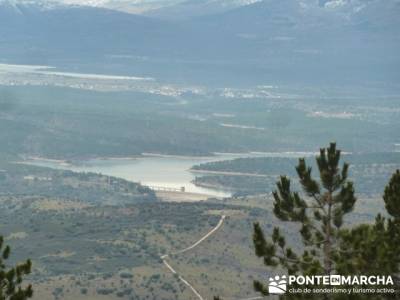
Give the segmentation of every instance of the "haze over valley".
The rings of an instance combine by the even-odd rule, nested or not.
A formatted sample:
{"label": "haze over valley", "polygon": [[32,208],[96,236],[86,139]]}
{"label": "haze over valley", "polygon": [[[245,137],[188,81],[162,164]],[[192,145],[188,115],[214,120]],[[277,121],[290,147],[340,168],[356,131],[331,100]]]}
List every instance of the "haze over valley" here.
{"label": "haze over valley", "polygon": [[211,299],[219,294],[223,299],[255,299],[260,296],[253,288],[253,280],[266,280],[274,271],[263,266],[255,255],[252,237],[253,223],[257,221],[270,233],[275,225],[283,226],[289,242],[297,250],[301,248],[296,226],[281,222],[273,213],[273,192],[281,174],[293,179],[293,189],[301,191],[295,167],[303,156],[318,178],[315,156],[333,140],[342,151],[342,159],[350,164],[349,176],[354,182],[358,202],[351,217],[344,220],[345,226],[374,221],[377,212],[386,213],[382,195],[385,184],[400,166],[400,2],[396,0],[146,0],[136,1],[0,0],[0,219],[0,232],[12,249],[12,263],[28,257],[33,261],[32,273],[27,280],[34,285],[34,300],[83,299]]}

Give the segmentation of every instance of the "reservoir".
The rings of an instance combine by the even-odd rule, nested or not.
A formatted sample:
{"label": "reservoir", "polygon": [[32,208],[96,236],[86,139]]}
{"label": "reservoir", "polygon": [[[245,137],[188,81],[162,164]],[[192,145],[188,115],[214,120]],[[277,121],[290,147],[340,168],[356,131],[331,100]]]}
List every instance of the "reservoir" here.
{"label": "reservoir", "polygon": [[[151,186],[180,189],[184,187],[186,192],[207,195],[211,197],[231,197],[231,192],[227,190],[221,190],[198,187],[192,183],[196,176],[194,173],[190,172],[190,168],[195,165],[208,162],[237,158],[239,156],[235,154],[221,154],[214,156],[204,157],[166,156],[160,155],[145,154],[143,156],[131,158],[118,158],[96,159],[71,163],[60,161],[37,158],[28,160],[26,163],[33,165],[57,169],[70,170],[76,172],[91,172],[125,179],[129,181],[138,182],[146,186]],[[239,157],[246,157],[246,155],[242,155]]]}
{"label": "reservoir", "polygon": [[56,169],[70,170],[76,172],[89,172],[122,178],[129,181],[138,182],[146,186],[154,186],[158,187],[180,189],[184,187],[185,191],[191,193],[207,195],[210,197],[230,197],[233,193],[228,190],[217,189],[198,187],[192,183],[196,176],[203,176],[190,171],[192,166],[204,163],[248,157],[297,157],[302,156],[298,153],[295,152],[291,153],[248,153],[232,154],[228,153],[216,154],[213,156],[200,157],[186,156],[174,156],[150,154],[144,154],[141,156],[130,158],[117,158],[93,159],[71,163],[60,161],[39,158],[29,159],[23,163]]}

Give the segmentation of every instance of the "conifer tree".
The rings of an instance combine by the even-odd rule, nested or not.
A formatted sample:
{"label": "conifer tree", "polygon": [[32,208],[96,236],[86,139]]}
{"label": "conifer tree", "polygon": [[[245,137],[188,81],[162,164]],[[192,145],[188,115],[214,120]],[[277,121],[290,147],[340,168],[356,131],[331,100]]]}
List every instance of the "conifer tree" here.
{"label": "conifer tree", "polygon": [[32,297],[33,293],[32,286],[30,285],[23,287],[22,284],[24,276],[30,274],[32,265],[30,260],[29,260],[14,267],[10,268],[6,267],[6,261],[9,257],[11,252],[10,247],[4,245],[4,240],[2,236],[0,236],[0,300],[25,300]]}
{"label": "conifer tree", "polygon": [[[352,210],[356,201],[353,185],[347,178],[349,166],[346,162],[340,167],[339,163],[341,151],[336,148],[336,143],[331,143],[329,147],[321,150],[316,159],[319,172],[319,182],[312,177],[312,168],[307,165],[304,158],[300,159],[296,169],[303,192],[302,194],[291,191],[291,180],[283,175],[277,183],[277,190],[273,192],[274,202],[274,215],[282,221],[300,223],[300,232],[304,246],[302,254],[297,254],[292,248],[287,245],[286,240],[278,227],[274,227],[271,239],[266,239],[263,231],[259,223],[254,224],[253,240],[257,257],[262,257],[266,266],[280,266],[286,269],[289,275],[295,274],[312,275],[312,274],[329,275],[336,271],[338,261],[340,256],[338,252],[338,239],[344,216]],[[254,289],[267,296],[268,292],[265,285],[258,281],[254,281]]]}
{"label": "conifer tree", "polygon": [[384,191],[383,198],[388,216],[386,218],[379,214],[377,216],[374,224],[362,224],[350,229],[342,230],[340,237],[341,243],[340,247],[341,261],[338,265],[338,270],[343,274],[384,275],[391,275],[395,281],[396,289],[400,289],[400,205],[400,172],[398,169],[392,176]]}
{"label": "conifer tree", "polygon": [[[357,225],[351,228],[342,229],[343,216],[352,210],[356,201],[353,184],[347,180],[348,163],[339,168],[340,152],[332,142],[328,149],[321,149],[320,154],[316,159],[320,175],[320,181],[313,179],[311,168],[307,166],[304,159],[300,159],[296,168],[300,183],[303,189],[303,195],[291,191],[290,180],[283,175],[277,185],[277,191],[273,192],[274,200],[274,213],[280,220],[299,223],[304,249],[301,255],[295,253],[287,244],[285,239],[278,227],[274,228],[271,238],[267,240],[259,223],[254,224],[253,240],[256,255],[263,258],[265,266],[280,266],[287,270],[287,274],[318,275],[329,275],[333,274],[348,275],[390,275],[395,281],[395,290],[400,290],[400,170],[394,173],[384,191],[383,199],[389,217],[383,217],[380,213],[376,217],[374,223]],[[400,294],[368,295],[331,295],[324,298],[345,299],[379,299],[398,298]],[[259,281],[254,281],[254,289],[262,294],[268,295],[267,287]],[[320,299],[321,295],[309,295],[290,295],[290,298]]]}
{"label": "conifer tree", "polygon": [[400,170],[397,170],[392,176],[389,182],[384,191],[383,199],[385,203],[386,211],[387,209],[388,214],[392,216],[394,221],[396,222],[400,222]]}

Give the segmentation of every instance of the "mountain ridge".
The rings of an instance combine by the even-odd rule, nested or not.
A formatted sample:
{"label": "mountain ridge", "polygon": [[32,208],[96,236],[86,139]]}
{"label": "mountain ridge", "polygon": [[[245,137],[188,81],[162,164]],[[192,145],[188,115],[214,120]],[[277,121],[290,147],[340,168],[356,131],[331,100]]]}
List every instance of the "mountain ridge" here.
{"label": "mountain ridge", "polygon": [[[243,80],[259,80],[265,76],[272,78],[294,77],[299,79],[308,78],[318,80],[325,78],[356,80],[365,80],[377,77],[397,81],[400,63],[398,55],[400,44],[396,28],[400,27],[400,3],[394,0],[372,0],[360,10],[349,9],[346,5],[334,8],[324,3],[287,0],[276,1],[266,0],[215,14],[210,14],[181,20],[159,19],[153,16],[131,14],[99,7],[81,6],[57,6],[47,10],[40,6],[17,3],[16,7],[3,0],[0,9],[0,35],[2,42],[0,52],[3,62],[47,65],[55,62],[70,62],[127,69],[146,70],[146,74],[151,77],[156,73],[172,74],[185,79],[197,73],[203,77],[217,76],[230,78],[234,72],[242,74]],[[352,3],[356,7],[364,0]],[[134,57],[128,60],[114,57]]]}

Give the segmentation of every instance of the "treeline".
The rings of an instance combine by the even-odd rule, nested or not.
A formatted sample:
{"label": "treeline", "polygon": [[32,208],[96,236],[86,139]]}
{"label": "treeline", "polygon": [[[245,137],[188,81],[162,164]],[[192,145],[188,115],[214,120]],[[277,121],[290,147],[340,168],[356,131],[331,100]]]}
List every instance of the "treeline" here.
{"label": "treeline", "polygon": [[[290,177],[296,177],[296,172],[293,166],[297,163],[297,158],[257,157],[255,158],[244,158],[206,163],[194,166],[193,170],[203,170],[217,172],[248,173],[248,174],[267,175],[266,177],[258,177],[242,175],[232,175],[226,174],[197,176],[194,183],[200,186],[216,187],[230,189],[238,195],[244,195],[264,193],[271,191],[280,174],[286,174]],[[368,153],[344,154],[345,159],[351,163],[349,172],[358,188],[358,192],[368,196],[375,196],[380,194],[382,188],[386,183],[390,175],[398,168],[400,168],[400,152],[389,152],[387,153]],[[316,168],[317,166],[314,159],[310,157],[305,159],[311,167]]]}

